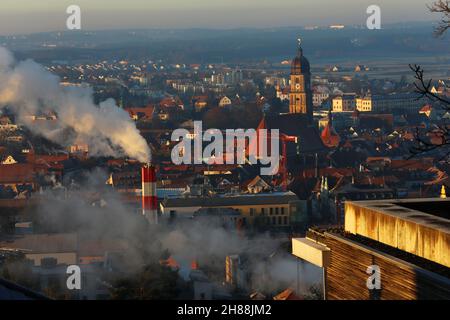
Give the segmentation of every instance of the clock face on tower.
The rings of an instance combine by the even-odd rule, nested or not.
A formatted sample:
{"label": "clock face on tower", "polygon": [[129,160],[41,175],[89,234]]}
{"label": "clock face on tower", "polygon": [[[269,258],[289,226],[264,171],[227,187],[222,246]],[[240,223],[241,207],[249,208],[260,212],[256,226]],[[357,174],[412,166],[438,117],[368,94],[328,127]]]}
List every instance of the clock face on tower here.
{"label": "clock face on tower", "polygon": [[290,100],[289,107],[290,113],[299,113],[306,114],[312,118],[312,94],[310,84],[310,68],[308,60],[303,56],[303,51],[300,45],[296,57],[292,61],[291,65],[290,82]]}

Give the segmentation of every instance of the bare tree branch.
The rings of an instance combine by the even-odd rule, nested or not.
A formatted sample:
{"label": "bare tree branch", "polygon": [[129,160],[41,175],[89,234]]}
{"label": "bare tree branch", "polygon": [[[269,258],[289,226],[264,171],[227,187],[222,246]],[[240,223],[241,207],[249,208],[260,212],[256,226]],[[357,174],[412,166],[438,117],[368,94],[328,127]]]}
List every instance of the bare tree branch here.
{"label": "bare tree branch", "polygon": [[410,68],[415,74],[414,78],[417,80],[413,83],[416,89],[415,92],[419,94],[419,98],[425,97],[429,99],[434,102],[438,102],[443,105],[443,107],[446,111],[450,111],[450,100],[438,94],[431,92],[432,88],[432,79],[425,80],[424,75],[424,70],[418,65],[409,65]]}
{"label": "bare tree branch", "polygon": [[430,11],[435,13],[439,13],[443,14],[443,16],[440,21],[439,25],[435,28],[435,32],[434,32],[437,37],[439,37],[445,34],[446,32],[450,27],[450,1],[448,0],[439,0],[437,1],[436,1],[432,4],[427,6]]}
{"label": "bare tree branch", "polygon": [[[428,153],[433,151],[444,150],[448,149],[450,145],[450,125],[444,121],[444,123],[437,126],[431,130],[421,130],[421,128],[416,128],[415,135],[414,133],[416,143],[410,150],[411,156],[408,158],[411,158],[421,154]],[[415,92],[419,94],[419,98],[427,98],[431,101],[440,104],[445,111],[450,111],[450,100],[442,95],[432,92],[432,79],[426,80],[424,76],[424,71],[420,65],[409,65],[410,69],[414,72],[415,76],[414,75],[415,80],[414,85],[416,89]],[[437,161],[448,160],[450,154],[450,150],[445,152],[442,158]]]}
{"label": "bare tree branch", "polygon": [[[450,146],[450,125],[440,125],[436,129],[428,131],[424,133],[420,131],[420,128],[416,128],[415,137],[416,143],[417,144],[410,149],[411,154],[410,158],[421,154],[426,153],[443,148]],[[439,161],[443,160],[447,158],[450,152],[449,150]]]}

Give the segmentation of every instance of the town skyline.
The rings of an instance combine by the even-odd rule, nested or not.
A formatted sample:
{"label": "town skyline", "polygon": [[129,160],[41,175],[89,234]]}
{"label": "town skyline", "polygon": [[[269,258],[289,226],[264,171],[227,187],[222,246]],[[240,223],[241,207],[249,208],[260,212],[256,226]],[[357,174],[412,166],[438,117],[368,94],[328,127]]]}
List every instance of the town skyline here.
{"label": "town skyline", "polygon": [[158,314],[183,316],[209,317],[278,315],[288,304],[271,309],[273,301],[299,300],[294,306],[302,312],[309,300],[450,300],[450,37],[450,0],[435,0],[428,9],[425,1],[351,0],[338,1],[262,0],[237,1],[175,0],[84,1],[46,0],[40,2],[3,0],[0,4],[0,34],[33,33],[16,36],[0,36],[0,300],[146,300],[156,300]]}

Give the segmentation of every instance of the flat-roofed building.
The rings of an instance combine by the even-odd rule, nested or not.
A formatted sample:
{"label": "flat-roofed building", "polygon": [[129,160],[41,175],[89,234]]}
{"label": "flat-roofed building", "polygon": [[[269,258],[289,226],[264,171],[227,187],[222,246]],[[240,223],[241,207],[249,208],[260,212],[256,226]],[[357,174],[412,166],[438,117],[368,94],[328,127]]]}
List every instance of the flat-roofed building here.
{"label": "flat-roofed building", "polygon": [[248,225],[253,225],[257,220],[264,225],[278,227],[289,226],[292,221],[298,221],[298,216],[302,211],[302,202],[293,192],[275,192],[264,194],[243,194],[228,196],[200,197],[176,198],[171,198],[165,199],[160,203],[160,207],[162,215],[168,217],[182,217],[189,218],[201,209],[212,208],[229,208],[237,211]]}
{"label": "flat-roofed building", "polygon": [[427,101],[425,98],[420,98],[419,94],[411,93],[394,93],[386,95],[373,95],[370,97],[366,97],[365,100],[370,98],[371,102],[371,110],[376,113],[415,113],[419,111]]}
{"label": "flat-roofed building", "polygon": [[[293,254],[316,265],[320,262],[325,271],[326,299],[391,299],[395,300],[436,299],[450,299],[450,199],[409,199],[393,200],[346,202],[345,208],[345,229],[309,229],[305,240],[293,239]],[[310,242],[309,250],[298,250],[299,243],[306,247]],[[374,286],[374,276],[379,278],[378,286]],[[330,255],[324,259],[324,254]]]}
{"label": "flat-roofed building", "polygon": [[420,98],[417,94],[411,93],[391,93],[393,94],[381,95],[369,95],[360,97],[353,94],[346,94],[332,98],[332,112],[352,112],[356,110],[360,112],[389,113],[416,113],[427,103],[426,99]]}
{"label": "flat-roofed building", "polygon": [[64,233],[59,234],[31,234],[17,237],[0,242],[0,248],[7,248],[9,249],[24,250],[26,259],[32,260],[34,266],[41,266],[47,259],[54,259],[57,265],[58,264],[70,265],[78,263],[78,256],[77,252],[78,248],[78,241],[77,234],[73,233]]}

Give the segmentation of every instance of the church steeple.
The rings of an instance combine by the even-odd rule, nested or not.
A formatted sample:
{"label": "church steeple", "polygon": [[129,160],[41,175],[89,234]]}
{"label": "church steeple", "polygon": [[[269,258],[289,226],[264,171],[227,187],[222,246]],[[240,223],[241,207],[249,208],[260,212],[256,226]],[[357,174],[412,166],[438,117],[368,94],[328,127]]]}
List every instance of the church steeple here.
{"label": "church steeple", "polygon": [[327,125],[324,129],[321,134],[321,138],[324,144],[328,147],[333,148],[338,146],[340,142],[340,137],[333,126],[332,120],[332,116],[331,107],[328,114],[328,121]]}
{"label": "church steeple", "polygon": [[444,185],[442,185],[441,189],[440,198],[443,199],[447,199],[447,197],[446,190]]}
{"label": "church steeple", "polygon": [[303,55],[302,40],[298,39],[297,55],[296,55],[291,64],[290,85],[290,98],[289,113],[299,113],[306,114],[312,122],[312,102],[311,81],[310,64],[306,57]]}
{"label": "church steeple", "polygon": [[301,45],[302,43],[302,39],[300,38],[297,39],[298,45],[298,56],[303,56],[303,50]]}

